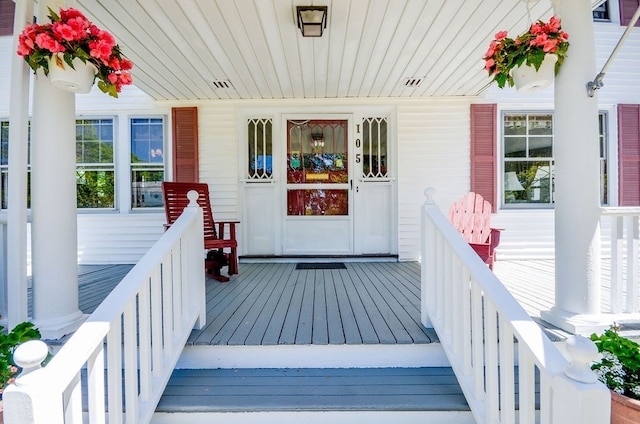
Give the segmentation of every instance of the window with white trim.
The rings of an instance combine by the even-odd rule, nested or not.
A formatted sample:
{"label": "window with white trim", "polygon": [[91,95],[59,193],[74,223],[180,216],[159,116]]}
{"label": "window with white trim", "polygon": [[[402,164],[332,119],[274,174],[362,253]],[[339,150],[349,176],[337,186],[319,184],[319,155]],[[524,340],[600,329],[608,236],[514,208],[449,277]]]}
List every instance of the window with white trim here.
{"label": "window with white trim", "polygon": [[76,119],[76,173],[77,207],[81,209],[86,208],[103,208],[112,209],[116,208],[115,199],[114,125],[114,119]]}
{"label": "window with white trim", "polygon": [[150,117],[148,118],[134,118],[130,119],[131,155],[131,181],[132,209],[163,207],[161,184],[164,179],[165,171],[165,120],[161,117]]}
{"label": "window with white trim", "polygon": [[0,176],[1,208],[6,210],[8,201],[8,153],[9,131],[9,121],[0,121]]}
{"label": "window with white trim", "polygon": [[[553,114],[543,112],[527,113],[503,113],[502,148],[502,165],[503,201],[506,208],[517,207],[552,207],[554,200],[554,168],[553,145],[554,140],[553,125]],[[606,113],[599,113],[599,125],[601,200],[603,205],[608,203],[607,172],[607,117]]]}

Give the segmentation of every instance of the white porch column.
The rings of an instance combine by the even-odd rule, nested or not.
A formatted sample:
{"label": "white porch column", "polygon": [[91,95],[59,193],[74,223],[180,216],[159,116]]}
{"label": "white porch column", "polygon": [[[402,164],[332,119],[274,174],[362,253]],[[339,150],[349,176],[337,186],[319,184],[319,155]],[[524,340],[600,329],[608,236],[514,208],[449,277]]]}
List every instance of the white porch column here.
{"label": "white porch column", "polygon": [[562,19],[562,29],[568,33],[570,45],[567,56],[555,80],[554,156],[555,164],[555,307],[541,314],[544,320],[573,333],[587,333],[602,328],[600,312],[600,198],[599,165],[598,114],[597,95],[589,98],[585,85],[596,76],[595,48],[591,4],[591,0],[555,0],[554,5],[555,15]]}
{"label": "white porch column", "polygon": [[[40,70],[34,82],[32,132],[31,173],[32,245],[33,307],[33,320],[45,339],[55,339],[76,330],[84,318],[78,306],[77,245],[77,220],[75,166],[75,94],[54,87]],[[38,22],[47,21],[48,5],[56,11],[65,2],[39,1]]]}
{"label": "white porch column", "polygon": [[[8,206],[7,245],[12,247],[6,251],[6,284],[2,309],[3,318],[7,320],[6,327],[10,330],[20,323],[28,320],[27,275],[27,184],[28,150],[29,81],[31,70],[22,58],[14,53],[11,58],[10,111],[9,160],[8,166],[11,177],[8,182]],[[34,6],[32,0],[18,0],[15,7],[12,52],[17,51],[19,34],[26,25],[32,23]]]}

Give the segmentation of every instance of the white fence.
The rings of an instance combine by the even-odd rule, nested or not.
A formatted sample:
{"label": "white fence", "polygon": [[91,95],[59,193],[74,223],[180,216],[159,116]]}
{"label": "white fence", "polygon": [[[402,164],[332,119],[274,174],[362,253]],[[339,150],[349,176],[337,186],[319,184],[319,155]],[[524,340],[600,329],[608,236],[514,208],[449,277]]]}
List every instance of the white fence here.
{"label": "white fence", "polygon": [[609,390],[596,380],[587,363],[597,357],[597,350],[591,342],[583,338],[570,339],[572,344],[585,344],[587,362],[570,363],[530,317],[448,221],[427,190],[427,199],[422,212],[422,319],[425,326],[431,324],[436,331],[478,424],[521,423],[565,424],[571,422],[586,424],[603,424],[609,422],[610,398]]}
{"label": "white fence", "polygon": [[[149,422],[193,326],[200,328],[204,325],[206,306],[203,261],[203,228],[202,211],[196,204],[197,195],[196,191],[189,193],[190,204],[179,218],[64,345],[47,366],[19,378],[14,385],[7,388],[3,394],[4,422],[8,424],[27,424],[128,423],[143,424]],[[83,415],[83,396],[87,399],[88,411]],[[85,371],[87,386],[81,383]]]}
{"label": "white fence", "polygon": [[609,219],[611,260],[611,313],[640,313],[640,282],[639,273],[640,253],[639,246],[640,234],[639,230],[640,208],[634,207],[621,207],[617,208],[603,208],[602,220]]}

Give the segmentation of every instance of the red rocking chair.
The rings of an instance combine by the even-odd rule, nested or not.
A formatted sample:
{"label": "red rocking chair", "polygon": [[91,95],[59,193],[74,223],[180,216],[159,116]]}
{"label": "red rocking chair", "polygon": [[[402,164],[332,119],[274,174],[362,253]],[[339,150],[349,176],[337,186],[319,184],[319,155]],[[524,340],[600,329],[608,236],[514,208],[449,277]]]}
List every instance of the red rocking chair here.
{"label": "red rocking chair", "polygon": [[[175,222],[188,204],[187,193],[192,190],[197,191],[199,196],[197,202],[203,210],[204,236],[204,247],[208,252],[205,264],[206,269],[213,279],[223,282],[229,281],[229,278],[221,275],[220,268],[228,264],[228,272],[230,276],[238,273],[237,243],[235,225],[240,221],[214,221],[213,214],[210,203],[208,184],[203,183],[163,182],[162,187],[167,225],[168,227]],[[229,230],[228,238],[225,238],[227,226]],[[223,251],[228,248],[228,252]]]}
{"label": "red rocking chair", "polygon": [[495,248],[499,245],[501,230],[490,227],[490,221],[492,209],[491,203],[487,201],[479,194],[470,192],[451,206],[449,214],[449,219],[453,226],[457,229],[485,263],[492,269],[496,258]]}

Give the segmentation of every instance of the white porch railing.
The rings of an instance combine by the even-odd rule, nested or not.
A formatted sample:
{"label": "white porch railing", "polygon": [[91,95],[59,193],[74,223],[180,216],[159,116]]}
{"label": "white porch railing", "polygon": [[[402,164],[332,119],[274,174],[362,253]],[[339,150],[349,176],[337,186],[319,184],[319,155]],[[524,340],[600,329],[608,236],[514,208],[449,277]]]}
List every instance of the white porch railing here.
{"label": "white porch railing", "polygon": [[[45,367],[18,378],[15,385],[8,387],[3,394],[4,418],[6,424],[48,424],[105,423],[149,423],[170,376],[192,329],[204,326],[206,306],[203,261],[203,226],[202,211],[196,203],[197,192],[189,192],[190,203],[182,215],[87,319]],[[82,394],[84,390],[88,403],[88,411],[83,418]],[[81,386],[81,373],[86,370],[87,389]]]}
{"label": "white porch railing", "polygon": [[610,219],[611,276],[611,308],[610,313],[640,313],[640,280],[639,275],[640,253],[639,245],[640,239],[639,223],[640,219],[640,208],[636,207],[603,208],[602,219]]}
{"label": "white porch railing", "polygon": [[[588,353],[581,359],[577,356],[571,364],[548,338],[452,226],[435,203],[428,188],[427,199],[423,207],[421,236],[422,248],[422,320],[427,327],[430,321],[438,336],[478,424],[521,423],[563,424],[573,422],[584,424],[603,424],[609,422],[610,395],[607,387],[598,382],[589,367],[589,362],[597,357],[597,349],[588,339],[577,337],[570,340],[573,347],[584,345]],[[538,391],[539,406],[535,405]]]}

